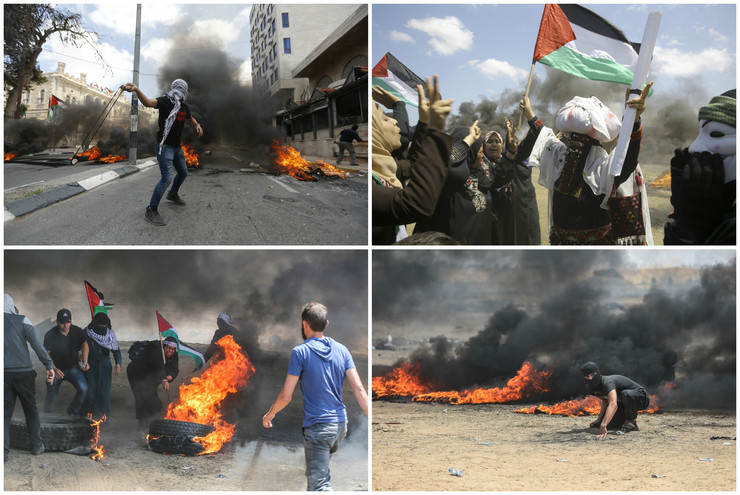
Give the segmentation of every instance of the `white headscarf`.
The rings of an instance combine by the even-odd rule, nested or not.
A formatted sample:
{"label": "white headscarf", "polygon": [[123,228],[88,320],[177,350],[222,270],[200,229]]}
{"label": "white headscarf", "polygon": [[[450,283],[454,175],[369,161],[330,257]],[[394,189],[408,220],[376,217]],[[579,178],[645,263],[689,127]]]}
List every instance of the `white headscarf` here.
{"label": "white headscarf", "polygon": [[182,102],[187,100],[188,92],[188,84],[182,79],[175,79],[171,85],[171,90],[164,95],[173,103],[173,108],[166,120],[162,140],[160,144],[160,153],[166,139],[170,132]]}

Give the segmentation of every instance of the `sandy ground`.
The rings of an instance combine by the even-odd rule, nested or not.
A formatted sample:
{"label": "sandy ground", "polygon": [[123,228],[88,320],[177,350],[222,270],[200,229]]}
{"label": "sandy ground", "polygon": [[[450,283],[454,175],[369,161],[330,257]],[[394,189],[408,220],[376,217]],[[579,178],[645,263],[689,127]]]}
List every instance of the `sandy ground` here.
{"label": "sandy ground", "polygon": [[[171,491],[306,491],[304,453],[301,433],[302,405],[300,391],[296,390],[292,403],[275,418],[273,430],[261,427],[261,419],[280,390],[287,371],[288,353],[273,356],[274,362],[257,368],[257,373],[245,390],[224,412],[225,419],[235,418],[238,434],[217,454],[192,457],[159,454],[149,450],[135,420],[133,397],[124,371],[129,359],[124,350],[124,370],[121,375],[113,377],[111,417],[101,427],[101,442],[108,456],[102,461],[60,452],[46,452],[35,457],[26,451],[11,449],[9,459],[4,465],[4,490],[9,491]],[[348,436],[331,461],[332,484],[336,491],[368,491],[368,425],[350,389],[345,386],[344,398],[350,420]],[[73,387],[63,382],[54,412],[64,412],[72,395]],[[192,362],[183,358],[180,367],[180,375],[173,384],[178,387],[191,376]],[[367,356],[353,355],[361,377],[367,377]],[[42,409],[45,390],[41,378],[37,377],[37,403]],[[21,404],[16,404],[15,416],[22,417]],[[171,400],[177,399],[176,387],[170,390]],[[160,397],[166,403],[166,394],[160,390]],[[121,348],[127,350],[129,343],[122,343]]]}
{"label": "sandy ground", "polygon": [[[712,435],[736,438],[735,412],[699,411],[673,411],[662,414],[637,416],[640,431],[622,435],[609,434],[606,440],[596,440],[593,429],[588,428],[591,417],[574,418],[536,414],[518,414],[513,412],[522,405],[492,405],[452,406],[443,404],[374,402],[372,420],[372,489],[376,491],[411,490],[415,491],[562,490],[584,491],[659,490],[736,490],[736,440],[711,440]],[[449,468],[464,470],[461,477],[450,475]]]}
{"label": "sandy ground", "polygon": [[[668,219],[668,215],[672,212],[673,208],[670,202],[671,193],[670,188],[647,188],[648,201],[654,245],[663,245],[664,231],[664,226]],[[539,174],[539,168],[535,167],[532,174],[532,181],[535,186],[540,221],[541,245],[549,245],[548,230],[548,196],[546,188],[538,184]],[[663,164],[649,165],[641,164],[642,171],[648,185],[669,170],[669,163]]]}

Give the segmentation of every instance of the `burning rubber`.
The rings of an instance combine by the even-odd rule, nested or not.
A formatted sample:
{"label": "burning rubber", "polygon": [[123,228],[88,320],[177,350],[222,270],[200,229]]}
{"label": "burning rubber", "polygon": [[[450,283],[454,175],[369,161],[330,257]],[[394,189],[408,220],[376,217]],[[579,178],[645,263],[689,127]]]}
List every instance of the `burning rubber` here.
{"label": "burning rubber", "polygon": [[[65,451],[83,445],[90,445],[94,439],[96,430],[92,421],[86,418],[75,418],[62,414],[40,413],[42,440],[47,451]],[[10,426],[10,447],[31,450],[30,441],[24,418],[12,419]]]}

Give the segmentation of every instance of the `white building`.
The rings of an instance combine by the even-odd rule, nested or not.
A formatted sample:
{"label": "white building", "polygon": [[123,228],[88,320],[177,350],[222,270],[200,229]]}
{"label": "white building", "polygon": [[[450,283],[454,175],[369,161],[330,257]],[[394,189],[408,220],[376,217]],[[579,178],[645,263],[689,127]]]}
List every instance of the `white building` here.
{"label": "white building", "polygon": [[[367,90],[368,52],[368,6],[355,4],[295,5],[253,5],[250,17],[252,56],[252,86],[261,94],[279,99],[281,110],[275,116],[274,123],[285,131],[287,142],[305,154],[329,157],[333,155],[334,141],[342,128],[357,124],[359,134],[366,139],[368,117]],[[359,155],[367,155],[366,141],[357,146]]]}

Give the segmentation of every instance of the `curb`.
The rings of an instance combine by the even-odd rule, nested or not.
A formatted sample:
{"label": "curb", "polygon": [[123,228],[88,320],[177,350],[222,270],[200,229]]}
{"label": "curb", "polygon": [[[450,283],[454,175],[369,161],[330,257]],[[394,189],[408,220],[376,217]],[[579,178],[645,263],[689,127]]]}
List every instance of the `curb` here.
{"label": "curb", "polygon": [[4,222],[12,220],[90,190],[112,181],[125,177],[149,168],[157,164],[156,159],[149,159],[135,165],[126,165],[113,170],[109,170],[95,176],[62,186],[25,198],[11,202],[5,205]]}

